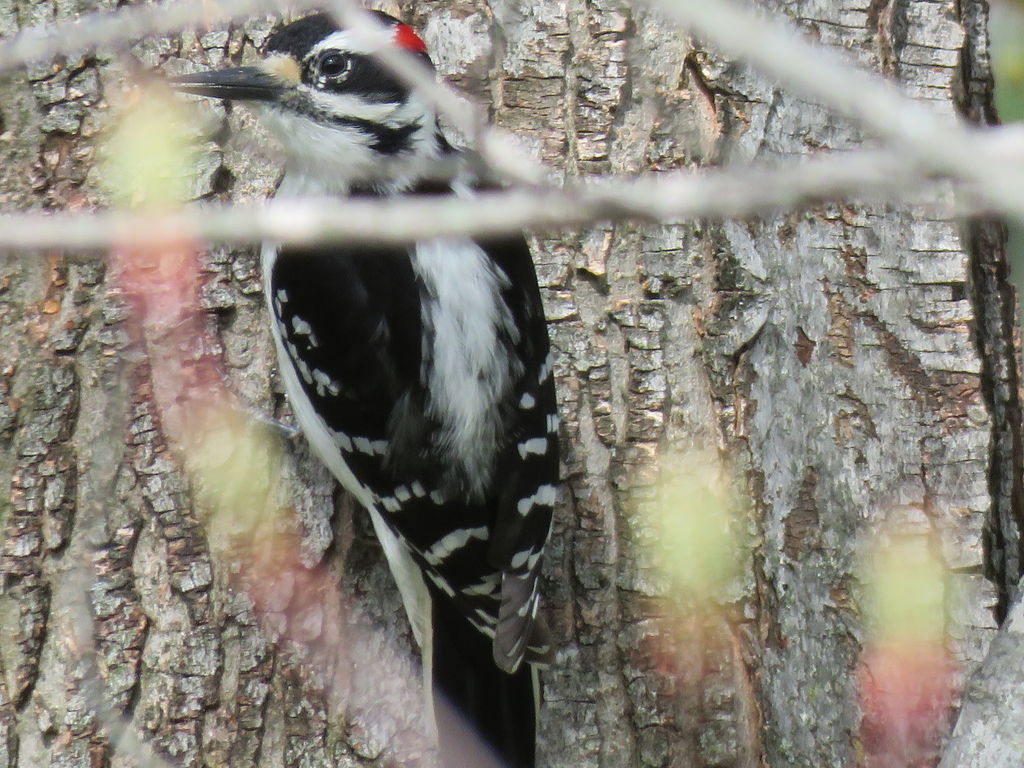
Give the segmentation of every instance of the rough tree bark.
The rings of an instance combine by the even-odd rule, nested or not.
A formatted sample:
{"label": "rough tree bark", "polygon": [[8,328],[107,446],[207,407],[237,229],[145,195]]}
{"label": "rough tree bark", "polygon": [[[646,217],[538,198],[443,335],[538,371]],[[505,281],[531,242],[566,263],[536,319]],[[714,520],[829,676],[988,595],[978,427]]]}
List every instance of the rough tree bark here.
{"label": "rough tree bark", "polygon": [[[566,477],[544,585],[560,652],[547,680],[541,759],[546,766],[846,766],[870,760],[872,744],[863,742],[854,675],[863,640],[857,558],[866,536],[889,524],[929,531],[954,573],[950,587],[962,596],[950,620],[960,685],[984,655],[1020,574],[1021,441],[1014,308],[998,226],[936,219],[925,207],[846,203],[749,221],[627,224],[536,236],[536,255],[558,360]],[[303,562],[341,581],[355,606],[296,609],[302,580],[274,583],[276,611],[254,612],[232,557],[232,533],[209,529],[162,427],[145,346],[129,332],[125,307],[101,264],[54,254],[12,254],[0,264],[0,457],[3,592],[0,598],[0,766],[133,764],[132,756],[109,745],[82,690],[84,669],[71,627],[85,561],[95,565],[95,582],[86,585],[107,699],[161,752],[183,765],[326,766],[365,764],[417,731],[415,707],[384,714],[373,704],[382,668],[416,677],[407,627],[363,513],[346,503],[299,443],[265,473],[277,477],[301,535]],[[648,9],[611,0],[546,0],[536,3],[437,0],[387,8],[420,26],[442,74],[493,107],[492,116],[564,175],[643,171],[805,155],[864,143],[859,130],[674,28]],[[991,121],[985,0],[776,0],[768,5],[793,17],[807,34],[892,78],[942,112]],[[6,207],[85,207],[101,203],[94,162],[107,101],[130,67],[127,56],[102,52],[40,65],[0,80],[0,201]],[[649,561],[650,532],[641,521],[665,451],[690,449],[717,452],[731,468],[754,542],[735,599],[720,617],[678,642],[666,636],[671,603]],[[274,375],[252,248],[205,254],[203,302],[214,347],[186,352],[222,359],[232,389],[257,411],[288,418]],[[196,197],[244,199],[267,194],[278,175],[272,148],[251,140],[252,119],[242,110],[205,107],[214,117],[194,189]],[[143,65],[175,70],[245,60],[265,37],[272,20],[260,19],[219,31],[140,41],[130,51]],[[323,684],[300,643],[331,637],[331,621],[386,639],[344,649],[342,691]],[[115,3],[0,0],[0,34]],[[415,692],[402,688],[393,697],[415,703]],[[665,647],[677,655],[666,675]]]}

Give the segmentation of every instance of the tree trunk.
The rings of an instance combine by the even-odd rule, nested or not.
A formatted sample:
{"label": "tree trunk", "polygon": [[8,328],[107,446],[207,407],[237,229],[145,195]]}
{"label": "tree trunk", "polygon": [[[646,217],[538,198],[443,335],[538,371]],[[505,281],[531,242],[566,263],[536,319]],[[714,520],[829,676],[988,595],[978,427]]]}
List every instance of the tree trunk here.
{"label": "tree trunk", "polygon": [[[540,757],[545,766],[881,766],[876,716],[857,694],[866,640],[860,561],[872,537],[924,531],[951,569],[949,630],[957,690],[984,655],[1020,576],[1021,450],[1015,299],[1006,281],[1003,231],[993,223],[941,220],[923,205],[848,202],[747,221],[603,224],[581,232],[539,233],[533,241],[557,358],[565,473],[543,591],[560,650],[546,677]],[[363,512],[342,498],[300,440],[267,452],[252,504],[278,493],[289,513],[269,524],[285,542],[294,527],[300,568],[245,563],[239,524],[203,521],[208,509],[168,432],[157,341],[134,332],[125,298],[102,263],[58,254],[9,254],[0,281],[0,481],[12,489],[5,507],[0,606],[0,766],[135,764],[129,747],[109,740],[88,692],[90,658],[75,635],[80,605],[88,605],[105,701],[163,755],[184,766],[356,766],[383,756],[405,764],[423,755],[415,657],[400,603]],[[511,4],[436,0],[399,13],[421,30],[442,75],[493,108],[492,117],[563,174],[624,173],[783,158],[862,145],[860,131],[672,26],[646,7],[599,0]],[[805,33],[902,83],[941,112],[992,122],[985,0],[775,1],[768,5],[793,17]],[[125,55],[102,51],[0,79],[0,199],[6,207],[87,207],[102,203],[96,163],[98,136],[130,63]],[[658,485],[671,455],[717,456],[734,491],[749,545],[722,610],[683,620],[651,554]],[[186,367],[213,358],[240,399],[257,412],[289,419],[276,377],[253,248],[205,253],[202,295],[206,335],[183,351]],[[214,121],[193,190],[195,196],[248,200],[271,191],[278,173],[271,145],[253,141],[251,115],[210,105]],[[273,22],[258,19],[220,31],[141,41],[130,51],[146,68],[247,61]],[[0,0],[0,34],[85,10],[58,1]]]}

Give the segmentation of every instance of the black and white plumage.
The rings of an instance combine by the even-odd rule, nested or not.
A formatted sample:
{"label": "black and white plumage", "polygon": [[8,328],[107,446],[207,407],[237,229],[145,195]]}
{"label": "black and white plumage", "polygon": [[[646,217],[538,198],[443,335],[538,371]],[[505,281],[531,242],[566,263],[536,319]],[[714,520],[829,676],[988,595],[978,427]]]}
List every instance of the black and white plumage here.
{"label": "black and white plumage", "polygon": [[[342,484],[368,510],[398,584],[416,639],[423,650],[425,675],[441,693],[437,722],[443,756],[449,767],[481,763],[453,733],[461,716],[505,766],[533,766],[537,690],[536,665],[546,662],[551,651],[538,614],[538,580],[544,546],[549,535],[558,474],[557,416],[548,337],[532,259],[523,236],[477,240],[466,237],[439,238],[404,246],[263,247],[263,271],[281,371],[295,415],[312,447]],[[440,159],[454,152],[439,129],[432,108],[372,57],[375,45],[399,45],[429,63],[423,43],[409,27],[379,12],[385,31],[380,40],[368,42],[320,13],[278,28],[269,36],[262,65],[174,78],[173,86],[186,92],[250,102],[283,145],[287,161],[279,196],[340,195],[473,194],[467,179],[451,183],[419,178],[415,169],[380,176],[384,161]]]}

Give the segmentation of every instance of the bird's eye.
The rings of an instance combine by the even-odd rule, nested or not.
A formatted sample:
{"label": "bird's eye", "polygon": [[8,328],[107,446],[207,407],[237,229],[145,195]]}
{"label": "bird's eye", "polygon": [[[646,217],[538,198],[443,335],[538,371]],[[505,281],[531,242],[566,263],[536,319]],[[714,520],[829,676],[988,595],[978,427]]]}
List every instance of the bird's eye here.
{"label": "bird's eye", "polygon": [[325,56],[320,63],[319,69],[322,76],[334,78],[339,76],[347,72],[350,66],[349,58],[345,55],[340,53],[332,53]]}

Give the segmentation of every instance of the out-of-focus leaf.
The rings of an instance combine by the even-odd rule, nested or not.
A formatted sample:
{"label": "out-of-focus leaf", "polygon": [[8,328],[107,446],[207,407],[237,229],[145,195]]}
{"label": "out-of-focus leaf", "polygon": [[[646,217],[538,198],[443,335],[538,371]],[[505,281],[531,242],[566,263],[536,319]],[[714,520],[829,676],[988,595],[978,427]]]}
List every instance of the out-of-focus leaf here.
{"label": "out-of-focus leaf", "polygon": [[739,529],[734,513],[735,505],[730,496],[721,466],[714,457],[702,452],[666,458],[653,523],[657,538],[659,560],[670,580],[677,598],[688,605],[700,605],[723,600],[728,587],[737,576],[740,560],[737,534]]}
{"label": "out-of-focus leaf", "polygon": [[908,643],[918,647],[940,647],[944,644],[949,588],[947,571],[928,539],[919,535],[900,536],[880,547],[865,562],[865,579],[869,587],[868,598],[868,612],[877,641],[884,643]]}
{"label": "out-of-focus leaf", "polygon": [[190,175],[196,152],[180,101],[164,88],[153,86],[138,89],[129,95],[120,106],[116,126],[103,147],[102,164],[104,181],[113,201],[125,207],[145,207],[159,210],[181,204],[186,198],[190,187]]}

